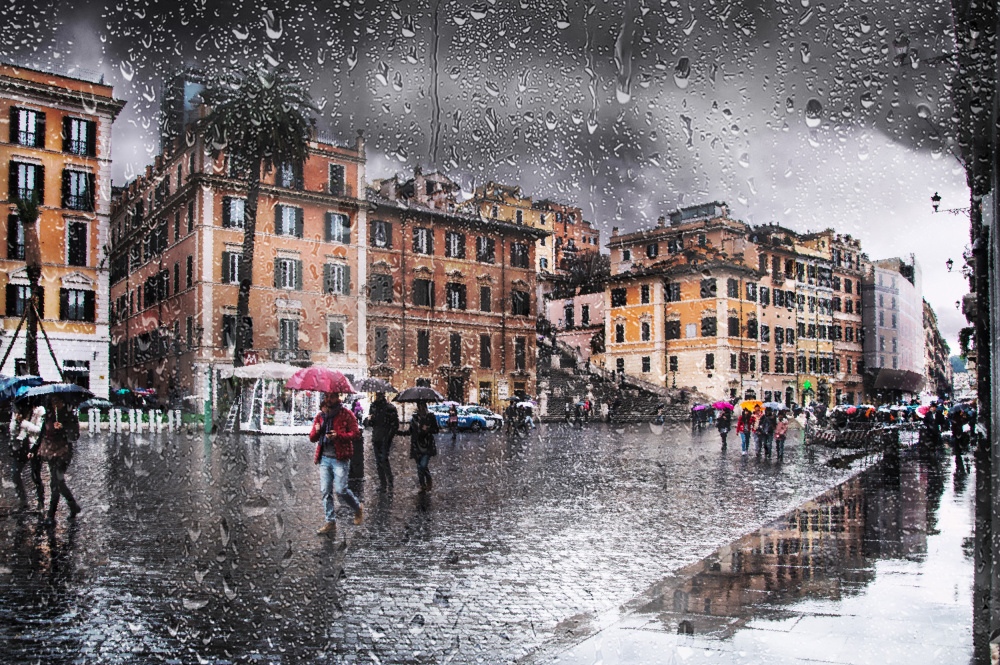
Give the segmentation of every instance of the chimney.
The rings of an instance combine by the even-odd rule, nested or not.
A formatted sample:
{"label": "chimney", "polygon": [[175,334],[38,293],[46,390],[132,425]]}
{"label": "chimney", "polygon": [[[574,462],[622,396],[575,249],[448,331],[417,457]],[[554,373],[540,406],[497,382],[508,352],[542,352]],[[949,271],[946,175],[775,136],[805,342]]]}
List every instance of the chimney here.
{"label": "chimney", "polygon": [[666,222],[666,220],[664,216],[659,216],[657,220],[657,227],[660,228],[665,228]]}
{"label": "chimney", "polygon": [[615,225],[612,229],[612,231],[611,235],[613,236],[617,236],[619,231],[618,227],[616,226]]}

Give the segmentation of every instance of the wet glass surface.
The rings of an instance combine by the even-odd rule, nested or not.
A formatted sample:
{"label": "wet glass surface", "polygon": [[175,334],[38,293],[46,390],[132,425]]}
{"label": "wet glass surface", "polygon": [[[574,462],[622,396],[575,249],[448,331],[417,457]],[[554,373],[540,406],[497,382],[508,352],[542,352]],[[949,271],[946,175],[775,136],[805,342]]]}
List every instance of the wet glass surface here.
{"label": "wet glass surface", "polygon": [[9,546],[0,549],[2,596],[0,638],[8,653],[20,660],[134,662],[162,659],[175,662],[291,662],[313,657],[377,659],[381,662],[505,661],[524,656],[564,630],[572,617],[606,614],[666,575],[842,481],[853,472],[824,464],[831,453],[791,443],[784,464],[719,450],[717,433],[633,425],[618,430],[595,424],[582,432],[560,425],[543,425],[527,438],[490,433],[440,437],[432,493],[419,495],[405,445],[394,445],[395,491],[379,494],[370,453],[366,478],[353,481],[367,508],[363,525],[354,527],[349,514],[341,514],[335,539],[313,534],[323,519],[311,446],[304,437],[205,437],[198,435],[87,436],[81,439],[69,482],[85,510],[73,524],[62,518],[52,536],[38,526],[36,515],[3,514],[2,528]]}
{"label": "wet glass surface", "polygon": [[955,663],[972,662],[972,536],[975,484],[966,461],[959,465],[949,457],[921,454],[914,448],[904,449],[901,458],[889,458],[769,524],[664,579],[629,604],[637,611],[600,634],[551,659],[560,663],[662,663],[673,657],[688,663],[734,662],[749,663]]}

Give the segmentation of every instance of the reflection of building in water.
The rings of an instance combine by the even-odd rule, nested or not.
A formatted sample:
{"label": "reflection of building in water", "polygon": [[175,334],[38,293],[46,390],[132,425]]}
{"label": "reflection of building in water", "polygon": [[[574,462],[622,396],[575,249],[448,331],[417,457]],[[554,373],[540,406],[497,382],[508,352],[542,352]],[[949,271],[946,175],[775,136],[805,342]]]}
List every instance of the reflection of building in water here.
{"label": "reflection of building in water", "polygon": [[677,627],[677,631],[725,637],[767,608],[780,614],[781,605],[806,597],[838,599],[846,589],[870,582],[875,573],[868,557],[904,556],[926,549],[927,509],[924,476],[907,473],[908,482],[881,484],[880,467],[876,467],[807,503],[756,532],[717,550],[713,555],[678,572],[657,591],[657,597],[642,608],[643,612],[658,613],[662,622]]}

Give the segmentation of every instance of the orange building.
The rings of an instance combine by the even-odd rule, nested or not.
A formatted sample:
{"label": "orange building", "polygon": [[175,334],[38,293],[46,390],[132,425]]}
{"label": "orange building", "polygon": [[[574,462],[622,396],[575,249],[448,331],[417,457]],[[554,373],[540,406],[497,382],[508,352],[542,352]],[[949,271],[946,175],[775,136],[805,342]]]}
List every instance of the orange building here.
{"label": "orange building", "polygon": [[612,273],[606,293],[605,361],[608,368],[667,387],[693,388],[709,396],[732,399],[759,396],[761,385],[759,358],[760,307],[756,299],[756,284],[760,276],[744,259],[744,252],[755,252],[747,239],[748,225],[728,218],[728,209],[721,203],[683,209],[671,215],[671,225],[662,217],[655,228],[620,236],[614,228],[610,242]]}
{"label": "orange building", "polygon": [[539,211],[539,221],[540,227],[547,229],[551,226],[552,234],[551,242],[552,256],[551,272],[567,272],[571,263],[584,253],[597,253],[599,249],[600,235],[598,230],[593,228],[590,222],[583,219],[581,208],[545,199],[532,203],[533,208]]}
{"label": "orange building", "polygon": [[455,401],[497,406],[510,395],[535,393],[536,330],[535,247],[546,234],[530,225],[479,216],[474,206],[460,206],[455,197],[459,187],[440,172],[424,175],[418,168],[413,177],[402,181],[397,177],[377,181],[369,195],[369,298],[368,321],[370,374],[390,379],[395,386],[430,385]]}
{"label": "orange building", "polygon": [[[215,368],[232,365],[236,330],[236,309],[246,190],[246,182],[230,173],[226,158],[211,159],[201,138],[191,133],[177,140],[144,174],[119,191],[112,212],[111,254],[112,372],[117,386],[155,388],[161,395],[211,397]],[[300,171],[286,166],[269,174],[261,185],[257,216],[246,360],[326,365],[355,377],[364,373],[366,365],[365,233],[367,205],[359,197],[365,178],[365,152],[361,138],[350,148],[312,139],[308,143],[308,158]]]}
{"label": "orange building", "polygon": [[[105,252],[108,237],[110,205],[111,125],[126,103],[113,98],[112,86],[84,79],[0,64],[0,123],[8,125],[0,130],[0,178],[6,178],[6,185],[0,184],[8,217],[3,232],[6,237],[2,280],[6,292],[4,352],[29,298],[23,231],[16,215],[15,199],[36,197],[40,204],[38,226],[42,263],[42,324],[60,364],[58,369],[47,351],[38,350],[39,369],[44,379],[58,380],[61,370],[65,379],[90,388],[96,395],[108,396],[108,275]],[[24,329],[1,372],[5,374],[25,373]]]}

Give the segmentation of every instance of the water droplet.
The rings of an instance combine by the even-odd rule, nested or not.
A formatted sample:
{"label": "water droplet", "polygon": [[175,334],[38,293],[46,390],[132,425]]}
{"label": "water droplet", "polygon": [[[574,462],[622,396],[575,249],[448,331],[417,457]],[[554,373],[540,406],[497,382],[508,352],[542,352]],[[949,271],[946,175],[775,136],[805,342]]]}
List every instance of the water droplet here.
{"label": "water droplet", "polygon": [[396,150],[394,154],[397,160],[401,162],[405,162],[408,158],[408,152],[403,146],[399,146]]}
{"label": "water droplet", "polygon": [[588,133],[592,135],[597,130],[598,124],[597,114],[596,110],[591,110],[588,116],[587,121],[587,127]]}
{"label": "water droplet", "polygon": [[453,16],[453,20],[458,26],[462,26],[466,24],[468,20],[468,15],[464,12],[458,12]]}
{"label": "water droplet", "polygon": [[412,16],[407,15],[403,20],[400,30],[403,37],[407,38],[411,38],[415,36],[415,28]]}
{"label": "water droplet", "polygon": [[875,102],[871,92],[866,92],[861,95],[860,101],[861,105],[864,109],[868,109],[874,106]]}
{"label": "water droplet", "polygon": [[574,125],[578,125],[583,122],[584,118],[582,111],[578,110],[574,110],[571,115],[571,120]]}
{"label": "water droplet", "polygon": [[131,62],[123,60],[120,65],[120,69],[123,77],[126,81],[131,82],[133,78],[134,74],[134,68]]}
{"label": "water droplet", "polygon": [[270,10],[264,15],[263,20],[265,27],[265,32],[270,39],[277,40],[282,36],[283,32],[282,23],[280,18],[275,19],[274,12]]}
{"label": "water droplet", "polygon": [[188,599],[186,598],[182,600],[183,607],[188,610],[198,610],[203,608],[208,604],[208,600],[194,599]]}
{"label": "water droplet", "polygon": [[449,76],[452,80],[456,80],[460,77],[462,73],[461,68],[456,66],[452,68],[449,72]]}
{"label": "water droplet", "polygon": [[488,12],[488,7],[482,3],[473,5],[470,10],[470,14],[473,19],[480,20],[486,17]]}
{"label": "water droplet", "polygon": [[353,45],[347,55],[347,59],[348,71],[352,71],[356,66],[358,62],[358,56],[356,47]]}
{"label": "water droplet", "polygon": [[860,29],[863,34],[868,34],[872,27],[868,15],[862,15],[860,18]]}
{"label": "water droplet", "polygon": [[557,119],[555,114],[551,110],[546,113],[545,118],[545,125],[548,130],[554,130],[557,124]]}
{"label": "water droplet", "polygon": [[233,26],[232,31],[234,35],[238,40],[242,41],[246,40],[249,36],[249,30],[245,29],[238,24]]}
{"label": "water droplet", "polygon": [[420,614],[416,614],[410,621],[409,630],[410,633],[415,635],[420,633],[424,630],[425,622],[424,616]]}
{"label": "water droplet", "polygon": [[375,78],[381,85],[386,86],[388,83],[388,75],[389,69],[388,64],[384,61],[380,60],[377,66],[377,69],[375,73]]}
{"label": "water droplet", "polygon": [[526,91],[527,89],[529,70],[525,69],[518,75],[517,86],[518,91],[522,93]]}
{"label": "water droplet", "polygon": [[488,94],[494,97],[499,96],[500,92],[500,88],[496,83],[491,81],[486,81],[484,86]]}
{"label": "water droplet", "polygon": [[750,159],[749,154],[745,152],[741,154],[738,160],[739,165],[744,168],[749,168],[750,164]]}
{"label": "water droplet", "polygon": [[403,84],[401,74],[398,70],[394,75],[393,82],[393,86],[394,90],[399,91],[403,90]]}
{"label": "water droplet", "polygon": [[653,153],[646,158],[650,161],[654,166],[661,167],[660,157],[659,153]]}
{"label": "water droplet", "polygon": [[811,128],[817,128],[821,123],[822,105],[820,101],[814,98],[812,98],[807,102],[805,112],[806,125]]}
{"label": "water droplet", "polygon": [[560,10],[557,15],[555,24],[558,29],[563,30],[567,29],[571,25],[567,12],[564,10]]}
{"label": "water droplet", "polygon": [[692,18],[690,22],[686,27],[681,30],[686,36],[690,36],[694,30],[697,24],[697,19]]}
{"label": "water droplet", "polygon": [[679,89],[686,89],[690,82],[690,76],[691,72],[690,61],[688,57],[683,57],[678,60],[678,62],[674,70],[674,76],[673,76],[675,84]]}
{"label": "water droplet", "polygon": [[804,42],[800,44],[800,58],[803,64],[809,64],[811,57],[810,48],[808,43]]}
{"label": "water droplet", "polygon": [[792,98],[788,97],[785,104],[786,112],[791,114],[794,110],[794,102]]}

